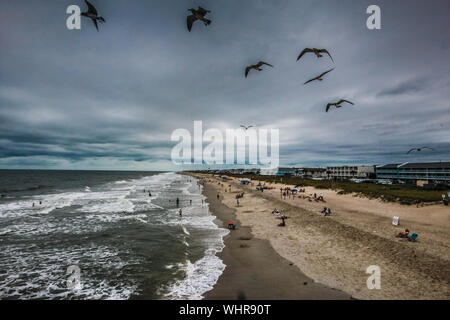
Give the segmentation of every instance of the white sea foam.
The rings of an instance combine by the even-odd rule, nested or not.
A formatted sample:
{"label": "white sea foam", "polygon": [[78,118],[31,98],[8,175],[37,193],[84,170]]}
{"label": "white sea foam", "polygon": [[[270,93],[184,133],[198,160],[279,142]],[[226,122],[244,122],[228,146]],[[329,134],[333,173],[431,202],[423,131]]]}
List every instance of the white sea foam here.
{"label": "white sea foam", "polygon": [[75,200],[83,196],[85,194],[81,192],[68,192],[64,193],[52,194],[46,195],[29,197],[24,200],[18,200],[0,205],[0,217],[18,217],[28,215],[32,215],[47,214],[53,211],[53,210],[71,206]]}
{"label": "white sea foam", "polygon": [[[128,283],[110,281],[111,277],[104,277],[100,280],[89,272],[83,272],[84,269],[97,270],[100,265],[103,273],[112,270],[120,270],[129,264],[137,263],[140,261],[132,259],[125,261],[121,260],[117,250],[104,246],[93,249],[82,247],[68,247],[64,249],[45,249],[33,248],[33,255],[28,251],[11,246],[3,247],[0,263],[8,263],[9,267],[6,272],[0,275],[0,298],[32,299],[129,299],[136,289],[136,285],[132,281]],[[84,263],[80,264],[82,289],[74,290],[67,289],[66,283],[67,277],[66,271],[69,265],[78,265],[80,261]],[[39,263],[35,264],[35,255],[39,255]]]}
{"label": "white sea foam", "polygon": [[183,232],[187,235],[191,235],[190,234],[187,230],[185,226],[182,226],[182,228]]}
{"label": "white sea foam", "polygon": [[[205,250],[204,257],[194,262],[187,260],[180,270],[184,272],[184,278],[173,283],[162,290],[166,292],[165,297],[169,299],[181,299],[198,300],[203,298],[204,293],[212,289],[225,268],[225,264],[216,254],[224,249],[223,237],[230,231],[219,227],[213,221],[217,218],[210,213],[207,205],[203,204],[201,205],[195,205],[183,208],[183,218],[180,220],[177,209],[169,210],[170,214],[159,222],[164,224],[173,225],[181,225],[183,233],[190,236],[193,233],[188,231],[188,227],[191,231],[206,232],[210,235],[203,239],[203,243],[209,247]],[[193,179],[190,185],[182,187],[182,193],[200,201],[206,199],[201,193],[202,189],[196,186],[197,179]],[[166,267],[173,270],[173,264]],[[183,243],[188,245],[184,239]],[[192,192],[188,190],[196,190]]]}
{"label": "white sea foam", "polygon": [[204,257],[194,263],[188,260],[184,266],[184,270],[186,275],[185,279],[177,281],[168,288],[168,293],[166,294],[166,298],[176,300],[199,300],[203,299],[203,294],[211,290],[223,272],[226,266],[216,255],[217,251],[210,249],[205,252]]}

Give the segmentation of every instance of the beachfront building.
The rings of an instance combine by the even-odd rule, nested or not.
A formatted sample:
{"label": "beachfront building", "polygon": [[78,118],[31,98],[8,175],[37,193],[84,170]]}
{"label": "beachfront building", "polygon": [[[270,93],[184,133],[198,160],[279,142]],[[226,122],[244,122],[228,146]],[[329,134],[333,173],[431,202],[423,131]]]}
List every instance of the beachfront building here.
{"label": "beachfront building", "polygon": [[384,180],[388,179],[389,180],[393,180],[397,181],[398,179],[398,168],[401,164],[395,163],[397,164],[388,164],[380,166],[376,166],[376,178]]}
{"label": "beachfront building", "polygon": [[439,162],[417,163],[407,163],[409,162],[401,164],[389,164],[376,167],[376,175],[377,179],[387,179],[395,181],[403,181],[409,183],[417,183],[417,181],[435,183],[450,183],[450,162]]}
{"label": "beachfront building", "polygon": [[375,166],[339,166],[327,167],[326,171],[328,179],[369,179],[375,177]]}
{"label": "beachfront building", "polygon": [[327,178],[326,173],[326,169],[324,168],[301,168],[298,175],[299,176],[303,178],[310,179],[325,179]]}
{"label": "beachfront building", "polygon": [[278,168],[261,168],[260,171],[260,175],[265,176],[275,176],[277,174]]}
{"label": "beachfront building", "polygon": [[245,169],[243,170],[243,174],[246,174],[259,175],[261,171],[261,169],[257,168],[253,168],[251,169]]}
{"label": "beachfront building", "polygon": [[293,176],[297,175],[298,170],[299,170],[298,168],[284,167],[279,167],[276,174],[278,176]]}

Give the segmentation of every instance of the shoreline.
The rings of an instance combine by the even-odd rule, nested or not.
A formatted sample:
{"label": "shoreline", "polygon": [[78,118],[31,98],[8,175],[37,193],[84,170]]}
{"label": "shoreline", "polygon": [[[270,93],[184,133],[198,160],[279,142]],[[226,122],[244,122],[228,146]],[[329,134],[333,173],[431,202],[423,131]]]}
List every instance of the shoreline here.
{"label": "shoreline", "polygon": [[222,203],[222,196],[217,200],[217,191],[209,183],[203,183],[203,192],[212,214],[216,216],[219,227],[227,228],[228,221],[235,223],[237,227],[224,237],[225,248],[217,255],[226,265],[225,269],[212,289],[203,295],[205,300],[246,300],[330,300],[352,299],[349,294],[318,283],[305,275],[295,264],[280,256],[271,245],[269,241],[254,237],[251,228],[243,225],[236,217],[235,209],[229,207]]}

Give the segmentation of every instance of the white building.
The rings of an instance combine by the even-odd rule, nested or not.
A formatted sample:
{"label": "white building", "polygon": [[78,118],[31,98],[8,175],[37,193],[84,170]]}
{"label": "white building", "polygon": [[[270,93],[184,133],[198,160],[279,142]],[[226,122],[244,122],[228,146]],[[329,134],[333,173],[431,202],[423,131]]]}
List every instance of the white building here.
{"label": "white building", "polygon": [[340,179],[349,179],[356,178],[363,179],[374,178],[375,172],[375,166],[334,166],[332,167],[327,167],[326,173],[328,178],[335,179],[333,178]]}

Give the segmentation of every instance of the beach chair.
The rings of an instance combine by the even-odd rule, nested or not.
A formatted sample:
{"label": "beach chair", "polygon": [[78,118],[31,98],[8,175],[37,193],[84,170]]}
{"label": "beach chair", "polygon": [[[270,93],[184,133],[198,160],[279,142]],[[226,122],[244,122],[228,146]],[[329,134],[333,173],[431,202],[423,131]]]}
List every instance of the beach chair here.
{"label": "beach chair", "polygon": [[418,236],[418,234],[416,233],[414,233],[410,236],[412,237],[408,237],[408,241],[415,242],[417,240]]}

